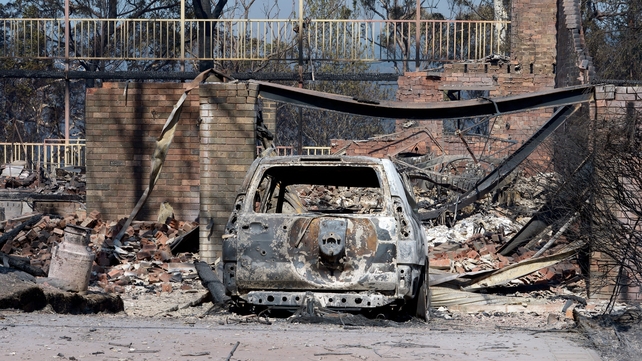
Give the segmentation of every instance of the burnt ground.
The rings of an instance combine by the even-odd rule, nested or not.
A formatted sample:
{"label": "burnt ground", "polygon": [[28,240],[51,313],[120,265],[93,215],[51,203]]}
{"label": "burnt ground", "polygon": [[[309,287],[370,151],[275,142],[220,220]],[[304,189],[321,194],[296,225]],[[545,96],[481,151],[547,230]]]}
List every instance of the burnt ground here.
{"label": "burnt ground", "polygon": [[[280,344],[271,345],[272,351],[281,350],[287,357],[290,348],[310,348],[300,356],[310,360],[325,359],[373,359],[388,358],[413,359],[421,355],[426,359],[497,360],[499,355],[508,355],[511,360],[583,360],[625,361],[639,359],[642,349],[642,310],[631,305],[617,304],[612,315],[602,315],[605,302],[590,303],[586,307],[563,313],[561,304],[553,302],[539,307],[531,306],[521,311],[517,305],[505,312],[486,305],[487,311],[478,312],[473,308],[445,308],[433,309],[431,320],[427,324],[404,314],[370,315],[318,311],[314,316],[296,315],[286,312],[264,312],[260,314],[236,314],[225,308],[212,305],[205,289],[197,286],[195,290],[176,291],[172,293],[132,292],[121,295],[125,305],[125,314],[129,317],[150,322],[194,324],[204,323],[205,327],[229,329],[236,335],[257,335],[296,331]],[[238,360],[265,360],[249,348],[253,341],[249,340]],[[289,344],[289,339],[299,337],[298,333],[308,335],[301,345]],[[349,332],[350,346],[344,338],[345,332]],[[382,349],[393,353],[377,355]],[[229,349],[225,349],[225,356],[235,341],[230,341]],[[104,316],[117,320],[122,316]],[[378,336],[371,340],[370,333]],[[341,335],[331,336],[339,331]]]}
{"label": "burnt ground", "polygon": [[[255,314],[236,314],[225,308],[213,306],[206,289],[196,281],[192,289],[167,292],[148,286],[130,286],[129,291],[118,295],[125,310],[114,314],[102,313],[87,315],[60,315],[55,302],[31,313],[15,309],[0,310],[0,360],[40,360],[44,359],[93,360],[175,360],[226,359],[233,347],[240,342],[231,360],[283,360],[287,359],[336,360],[395,358],[399,359],[472,360],[496,360],[507,357],[511,360],[639,360],[642,337],[640,309],[618,305],[613,315],[601,315],[602,304],[590,304],[573,312],[562,313],[563,300],[527,307],[515,304],[505,309],[490,306],[434,309],[430,323],[424,323],[401,314],[353,314],[320,310],[312,316],[272,311]],[[91,286],[89,294],[102,294],[100,287]]]}
{"label": "burnt ground", "polygon": [[642,354],[642,309],[638,306],[628,308],[622,311],[606,315],[595,315],[588,317],[579,313],[574,314],[578,329],[587,337],[600,353],[604,361],[617,360],[639,360]]}
{"label": "burnt ground", "polygon": [[367,319],[361,316],[346,316],[342,322],[307,322],[303,319],[245,317],[222,312],[202,317],[174,317],[164,316],[145,318],[117,315],[72,316],[46,313],[24,313],[12,311],[1,311],[0,316],[0,354],[3,360],[213,360],[369,360],[389,359],[410,360],[565,360],[600,360],[591,349],[586,338],[573,330],[535,326],[547,321],[545,317],[525,314],[504,317],[515,321],[515,326],[501,327],[489,322],[497,320],[490,317],[482,322],[475,315],[457,320],[436,319],[426,324],[418,321],[399,322]]}

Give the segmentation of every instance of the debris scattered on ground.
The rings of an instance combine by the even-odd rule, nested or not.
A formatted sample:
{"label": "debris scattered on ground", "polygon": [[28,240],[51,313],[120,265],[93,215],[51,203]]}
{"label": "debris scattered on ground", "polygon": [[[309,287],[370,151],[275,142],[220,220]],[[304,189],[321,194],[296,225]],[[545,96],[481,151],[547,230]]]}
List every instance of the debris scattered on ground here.
{"label": "debris scattered on ground", "polygon": [[119,312],[124,310],[123,301],[119,296],[100,292],[78,293],[62,291],[45,283],[39,284],[39,280],[46,280],[46,278],[38,279],[24,272],[0,266],[0,309],[9,308],[21,309],[28,312],[50,308],[52,312],[60,313],[83,314],[105,312]]}
{"label": "debris scattered on ground", "polygon": [[27,168],[25,161],[17,161],[2,166],[2,172],[0,178],[0,188],[19,190],[29,190],[39,194],[76,195],[84,196],[86,193],[86,177],[84,167],[71,167],[57,168],[49,173],[46,169],[32,170]]}
{"label": "debris scattered on ground", "polygon": [[22,221],[10,220],[4,223],[5,232],[0,237],[1,252],[7,255],[10,264],[21,262],[30,267],[34,276],[42,276],[47,274],[49,270],[53,245],[61,242],[67,225],[75,225],[92,229],[89,246],[96,256],[92,271],[91,284],[99,287],[109,293],[124,293],[127,287],[141,288],[148,292],[163,292],[170,293],[175,290],[191,291],[198,282],[194,261],[198,259],[196,254],[188,253],[172,254],[172,246],[178,241],[184,241],[186,234],[196,235],[197,223],[172,220],[167,224],[155,222],[134,222],[126,232],[126,237],[121,247],[112,245],[110,237],[121,229],[121,222],[107,222],[102,220],[100,213],[79,210],[74,214],[63,217],[38,214],[27,218],[21,217]]}
{"label": "debris scattered on ground", "polygon": [[[639,305],[635,306],[629,306],[622,304],[618,304],[611,314],[602,314],[603,310],[599,307],[593,311],[577,310],[573,312],[574,319],[578,327],[592,342],[598,350],[605,361],[625,361],[637,359],[642,352],[642,310]],[[606,306],[606,303],[600,306]]]}
{"label": "debris scattered on ground", "polygon": [[[90,248],[96,255],[88,294],[103,294],[121,296],[130,314],[141,316],[183,316],[189,308],[200,317],[222,312],[228,298],[220,291],[220,281],[204,274],[215,275],[216,270],[198,260],[198,253],[176,252],[181,244],[193,242],[198,239],[198,223],[177,221],[170,212],[156,221],[135,221],[126,229],[119,245],[111,241],[120,232],[125,220],[115,221],[103,220],[99,212],[78,211],[64,216],[45,214],[30,214],[0,223],[0,248],[3,264],[41,278],[49,270],[52,246],[62,240],[66,226],[71,224],[92,229]],[[453,311],[457,305],[484,305],[490,310],[495,305],[513,305],[529,310],[528,305],[571,302],[569,306],[555,314],[548,324],[565,323],[569,312],[583,310],[586,303],[585,285],[576,261],[566,259],[509,280],[506,284],[474,292],[462,290],[494,272],[500,272],[531,259],[553,234],[550,228],[535,240],[516,248],[511,254],[504,255],[499,251],[528,221],[537,207],[541,206],[543,187],[550,175],[512,177],[485,199],[425,228],[430,247],[429,255],[433,293],[434,316],[448,320],[471,317],[507,317],[500,311],[479,312],[470,314]],[[379,196],[369,190],[341,189],[333,186],[297,190],[304,206],[314,208],[333,207],[367,213],[380,207]],[[84,172],[80,169],[60,169],[28,187],[37,191],[79,194],[84,192]],[[433,185],[419,184],[414,187],[421,206],[431,207],[438,203],[447,203],[454,193]],[[370,324],[349,315],[323,310],[322,314],[296,315],[295,322],[317,322],[319,317],[347,327]],[[266,314],[228,318],[228,322],[270,322]],[[542,257],[558,254],[569,248],[568,241],[562,236]],[[474,165],[469,163],[461,175],[480,177]],[[29,289],[54,289],[49,285],[29,280]],[[461,176],[449,178],[462,186]],[[353,208],[354,204],[368,205],[364,208]],[[213,301],[219,308],[204,305]],[[24,307],[36,309],[27,302]]]}

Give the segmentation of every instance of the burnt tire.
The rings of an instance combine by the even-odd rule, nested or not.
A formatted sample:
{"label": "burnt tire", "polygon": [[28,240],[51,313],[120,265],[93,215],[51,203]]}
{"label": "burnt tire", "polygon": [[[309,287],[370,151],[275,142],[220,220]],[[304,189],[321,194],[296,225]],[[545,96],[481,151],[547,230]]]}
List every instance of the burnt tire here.
{"label": "burnt tire", "polygon": [[408,316],[412,317],[416,317],[423,321],[429,321],[429,296],[427,271],[427,267],[424,266],[421,271],[418,282],[414,297],[403,306],[404,313]]}
{"label": "burnt tire", "polygon": [[428,273],[427,266],[425,266],[420,277],[420,285],[417,294],[413,303],[415,306],[415,316],[424,321],[429,321],[430,305],[430,298],[428,286]]}

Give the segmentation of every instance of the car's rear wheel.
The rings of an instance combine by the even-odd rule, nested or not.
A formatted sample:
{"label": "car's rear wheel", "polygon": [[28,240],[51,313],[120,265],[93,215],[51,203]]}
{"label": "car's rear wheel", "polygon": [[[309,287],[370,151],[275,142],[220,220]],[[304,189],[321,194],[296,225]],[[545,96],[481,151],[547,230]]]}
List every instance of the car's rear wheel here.
{"label": "car's rear wheel", "polygon": [[420,278],[420,285],[414,302],[416,306],[415,309],[415,316],[425,321],[429,321],[430,305],[430,298],[428,284],[428,269],[426,264],[423,269]]}

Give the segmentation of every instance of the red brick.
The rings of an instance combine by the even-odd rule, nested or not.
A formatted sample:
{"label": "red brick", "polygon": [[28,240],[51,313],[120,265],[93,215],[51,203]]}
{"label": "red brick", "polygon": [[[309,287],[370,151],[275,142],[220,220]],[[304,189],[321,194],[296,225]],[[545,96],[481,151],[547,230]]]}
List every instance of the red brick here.
{"label": "red brick", "polygon": [[429,260],[429,265],[431,268],[444,269],[449,269],[451,265],[451,261],[449,259],[445,259],[441,258],[443,259]]}

